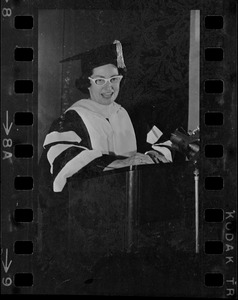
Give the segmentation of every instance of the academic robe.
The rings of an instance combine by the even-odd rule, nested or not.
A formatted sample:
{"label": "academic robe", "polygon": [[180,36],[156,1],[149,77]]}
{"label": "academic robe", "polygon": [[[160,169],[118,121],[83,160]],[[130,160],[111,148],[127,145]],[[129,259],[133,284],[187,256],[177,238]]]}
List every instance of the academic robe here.
{"label": "academic robe", "polygon": [[[112,162],[117,159],[124,159],[137,153],[137,146],[136,137],[132,123],[126,110],[120,105],[114,102],[108,106],[101,105],[96,102],[86,99],[81,99],[74,104],[54,122],[45,138],[43,146],[44,150],[40,162],[40,168],[39,193],[41,194],[40,201],[43,206],[51,206],[57,204],[54,200],[55,192],[64,201],[67,191],[67,179],[82,172],[93,175],[101,173]],[[146,142],[149,146],[148,149],[154,149],[163,153],[168,159],[172,161],[170,150],[171,143],[167,141],[158,145],[156,143],[162,135],[162,132],[154,125],[147,134]]]}

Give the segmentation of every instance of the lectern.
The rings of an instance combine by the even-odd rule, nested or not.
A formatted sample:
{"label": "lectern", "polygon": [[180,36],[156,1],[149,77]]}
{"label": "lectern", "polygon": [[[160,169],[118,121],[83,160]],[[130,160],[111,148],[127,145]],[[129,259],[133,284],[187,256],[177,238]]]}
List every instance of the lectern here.
{"label": "lectern", "polygon": [[194,164],[188,161],[168,164],[160,164],[136,166],[104,172],[98,175],[82,173],[69,179],[67,184],[68,194],[64,201],[44,211],[41,218],[38,239],[41,245],[39,253],[39,261],[35,266],[43,272],[38,280],[41,284],[40,289],[47,283],[54,293],[67,292],[77,294],[149,295],[158,296],[182,295],[190,287],[189,295],[197,295],[200,284],[200,258],[197,254],[199,238],[199,207],[197,199],[198,193],[198,176],[195,172]]}
{"label": "lectern", "polygon": [[68,211],[68,236],[67,241],[69,251],[79,250],[96,257],[107,255],[122,251],[129,252],[138,251],[146,247],[153,247],[167,239],[166,243],[176,243],[176,231],[180,240],[187,229],[191,235],[188,239],[187,251],[195,251],[196,247],[195,232],[196,228],[195,199],[194,166],[189,161],[180,163],[136,166],[104,172],[99,176],[88,178],[81,176],[70,179],[68,183],[69,194]]}

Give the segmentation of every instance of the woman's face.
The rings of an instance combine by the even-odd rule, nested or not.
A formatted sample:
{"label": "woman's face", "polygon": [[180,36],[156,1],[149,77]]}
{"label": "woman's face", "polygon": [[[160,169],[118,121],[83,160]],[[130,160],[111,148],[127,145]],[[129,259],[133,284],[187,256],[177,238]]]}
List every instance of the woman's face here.
{"label": "woman's face", "polygon": [[[98,85],[91,80],[91,86],[89,87],[90,99],[103,105],[108,105],[114,102],[117,97],[119,92],[120,82],[115,83],[107,82],[103,85]],[[114,76],[118,75],[118,69],[112,64],[108,64],[93,69],[93,72],[91,76],[92,79],[99,78],[103,78],[108,79]]]}

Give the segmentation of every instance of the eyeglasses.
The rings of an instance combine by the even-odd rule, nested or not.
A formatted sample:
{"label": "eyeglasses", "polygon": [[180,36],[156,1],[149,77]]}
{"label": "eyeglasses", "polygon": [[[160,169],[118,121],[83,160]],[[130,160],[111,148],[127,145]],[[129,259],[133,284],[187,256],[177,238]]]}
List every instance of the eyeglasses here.
{"label": "eyeglasses", "polygon": [[104,85],[108,82],[112,83],[110,84],[115,84],[120,83],[120,82],[123,77],[122,75],[118,75],[107,79],[105,78],[94,78],[88,77],[88,79],[92,80],[96,85],[100,85],[100,86]]}

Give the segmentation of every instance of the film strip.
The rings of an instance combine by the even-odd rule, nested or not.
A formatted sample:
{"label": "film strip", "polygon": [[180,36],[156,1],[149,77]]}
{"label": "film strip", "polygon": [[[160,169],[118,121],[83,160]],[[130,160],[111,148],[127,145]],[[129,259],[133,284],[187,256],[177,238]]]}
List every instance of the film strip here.
{"label": "film strip", "polygon": [[[83,1],[79,4],[74,1],[23,1],[3,0],[1,4],[2,44],[1,79],[2,102],[1,106],[2,122],[2,157],[1,176],[2,180],[1,217],[2,244],[1,252],[2,270],[1,285],[3,294],[39,294],[45,283],[37,284],[42,271],[35,258],[41,247],[41,217],[38,201],[38,146],[39,125],[38,121],[39,77],[39,10],[95,9],[114,8],[115,3]],[[198,297],[225,298],[235,298],[237,294],[237,247],[236,226],[237,210],[236,187],[237,174],[236,163],[236,146],[237,68],[237,2],[231,0],[223,1],[195,1],[190,5],[178,0],[182,7],[189,11],[193,9],[200,11],[200,36],[201,40],[200,55],[200,116],[201,144],[199,172],[195,174],[195,181],[199,181],[196,223],[198,231],[196,237],[195,261],[199,261],[198,280],[198,289],[192,294]],[[48,289],[47,293],[54,294],[55,290]],[[89,279],[84,282],[89,285],[93,280]],[[157,5],[164,5],[164,1],[158,1]],[[177,1],[169,1],[171,5]],[[117,8],[122,7],[122,2]]]}
{"label": "film strip", "polygon": [[[232,253],[235,234],[235,210],[227,210],[227,206],[221,201],[214,202],[215,199],[221,199],[225,196],[224,192],[229,181],[227,174],[222,168],[214,175],[207,174],[205,181],[205,187],[209,202],[210,207],[204,204],[204,216],[205,220],[204,229],[205,253],[208,255],[204,256],[209,260],[209,256],[223,255],[223,262],[221,262],[225,268],[217,266],[212,268],[209,264],[210,272],[207,268],[205,276],[205,284],[209,287],[224,287],[224,292],[223,297],[235,297],[236,291],[236,282],[231,270],[228,271],[228,265],[235,264],[234,257]],[[214,74],[205,81],[205,92],[207,96],[212,95],[225,95],[227,87],[232,81],[226,80],[226,76],[218,71],[219,67],[219,61],[225,61],[229,51],[227,48],[227,40],[224,40],[223,43],[217,42],[217,46],[220,44],[222,47],[211,48],[214,46],[205,44],[205,58],[208,64],[213,61],[217,62],[213,69]],[[204,149],[205,157],[215,159],[224,156],[229,147],[227,142],[221,138],[219,144],[216,138],[213,143],[206,140],[206,144]],[[219,130],[219,126],[225,127],[226,112],[220,109],[214,109],[214,112],[205,112],[205,124],[209,127],[214,126]],[[218,16],[206,16],[205,21],[205,27],[209,30],[218,32],[226,27],[226,14]],[[214,238],[214,234],[209,233],[209,224],[212,224],[213,228],[219,224],[223,227],[223,234],[219,237]],[[214,190],[214,194],[209,197],[209,191]],[[209,123],[210,116],[213,124]],[[214,150],[213,154],[208,152]],[[208,172],[212,172],[211,168]],[[234,274],[236,272],[234,268]],[[215,195],[217,191],[217,196]]]}

